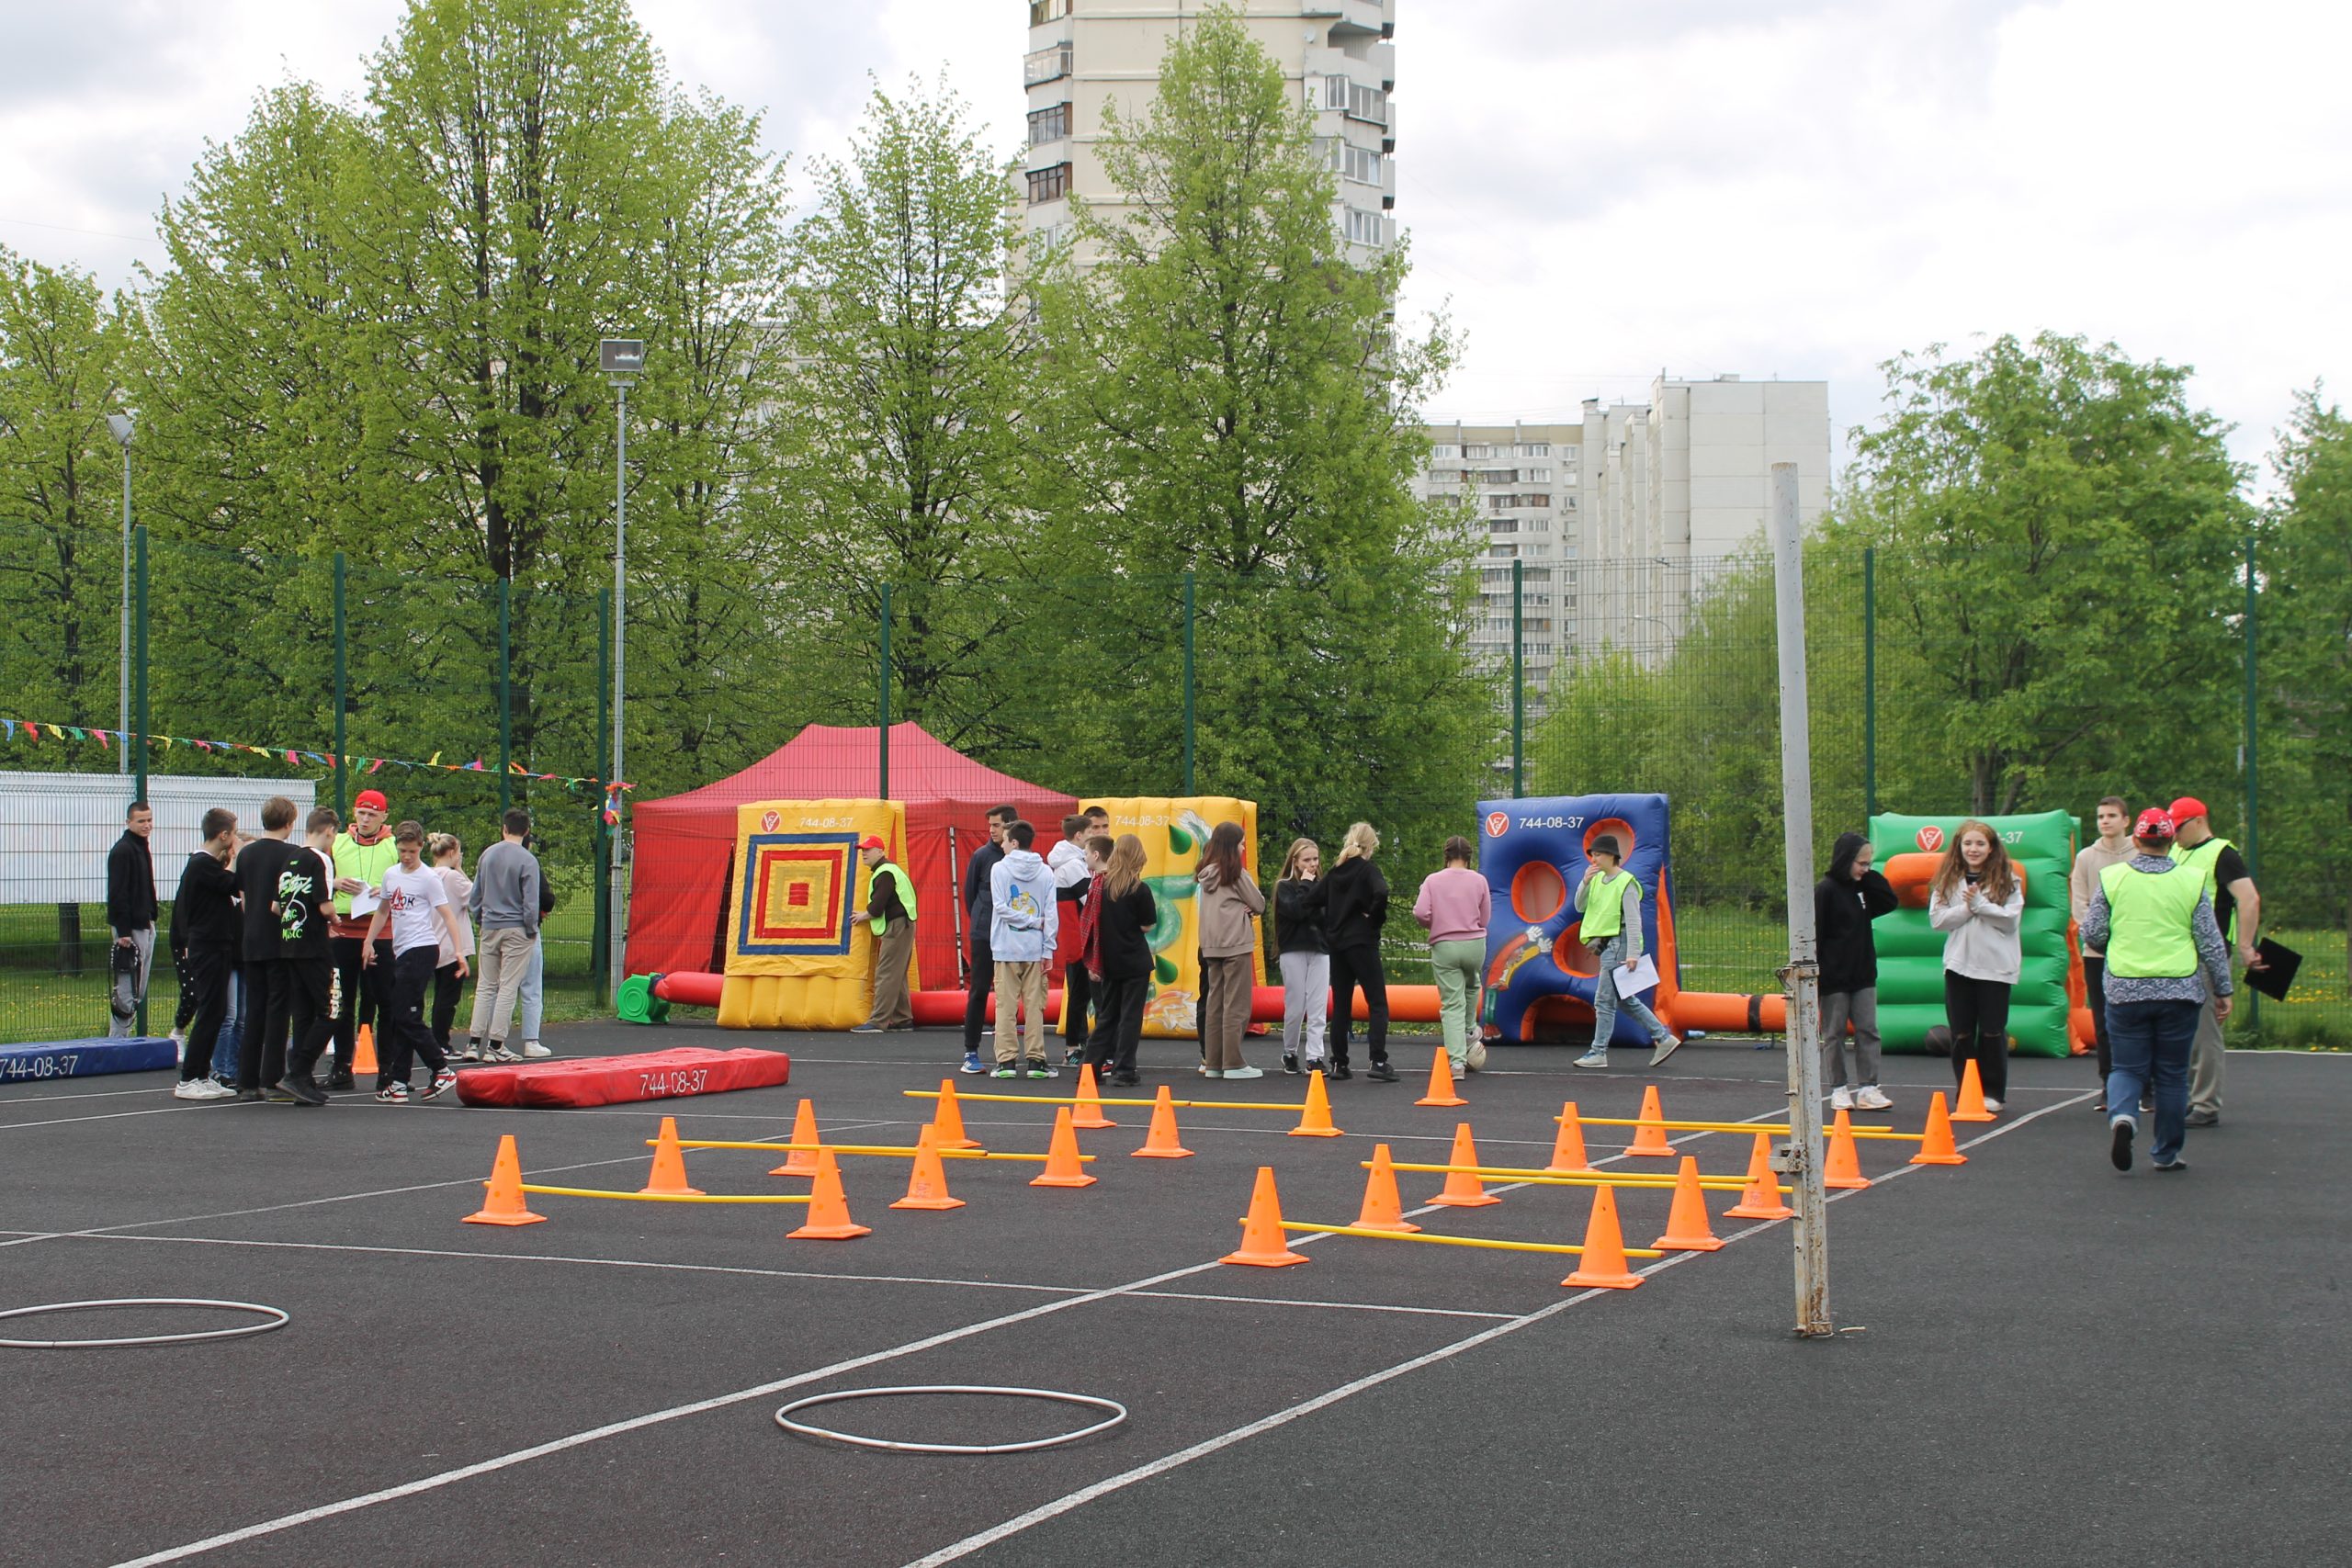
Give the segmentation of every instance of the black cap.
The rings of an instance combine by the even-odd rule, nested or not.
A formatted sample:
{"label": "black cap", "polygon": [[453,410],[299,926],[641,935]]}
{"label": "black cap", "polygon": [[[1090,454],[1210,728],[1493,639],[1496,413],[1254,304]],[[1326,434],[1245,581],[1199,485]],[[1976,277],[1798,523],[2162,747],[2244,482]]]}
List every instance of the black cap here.
{"label": "black cap", "polygon": [[1623,857],[1615,835],[1603,833],[1595,837],[1588,847],[1588,853],[1606,853],[1620,860]]}

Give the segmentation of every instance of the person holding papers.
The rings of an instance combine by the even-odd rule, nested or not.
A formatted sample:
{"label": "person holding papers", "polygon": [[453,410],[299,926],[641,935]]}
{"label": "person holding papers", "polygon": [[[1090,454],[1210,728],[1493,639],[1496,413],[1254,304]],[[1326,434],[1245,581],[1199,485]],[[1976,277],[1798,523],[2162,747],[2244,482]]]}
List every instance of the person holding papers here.
{"label": "person holding papers", "polygon": [[1589,866],[1574,895],[1575,907],[1581,913],[1581,938],[1596,964],[1594,999],[1595,1030],[1590,1047],[1572,1064],[1582,1068],[1608,1066],[1607,1049],[1621,1003],[1650,1035],[1654,1045],[1651,1066],[1661,1064],[1683,1042],[1664,1026],[1639,998],[1639,991],[1657,986],[1656,965],[1644,964],[1640,906],[1643,894],[1637,878],[1621,869],[1621,850],[1613,834],[1598,834],[1588,847]]}

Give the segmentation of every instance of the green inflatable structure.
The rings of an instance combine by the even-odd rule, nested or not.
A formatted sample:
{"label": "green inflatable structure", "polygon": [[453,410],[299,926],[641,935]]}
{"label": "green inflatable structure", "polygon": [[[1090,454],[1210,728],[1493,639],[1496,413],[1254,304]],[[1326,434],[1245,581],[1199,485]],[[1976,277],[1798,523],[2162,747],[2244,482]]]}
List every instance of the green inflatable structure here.
{"label": "green inflatable structure", "polygon": [[[1982,818],[2001,838],[2025,878],[2025,907],[2020,924],[2021,972],[2011,997],[2009,1025],[2013,1054],[2067,1056],[2077,1033],[2075,1009],[2083,994],[2079,959],[2073,932],[2067,881],[2078,842],[2079,825],[2069,812]],[[1894,886],[1903,905],[1873,923],[1878,964],[1878,1022],[1885,1050],[1923,1053],[1928,1030],[1944,1024],[1942,955],[1945,937],[1928,925],[1927,886],[1936,860],[1967,817],[1883,814],[1871,818],[1868,832],[1879,866]]]}

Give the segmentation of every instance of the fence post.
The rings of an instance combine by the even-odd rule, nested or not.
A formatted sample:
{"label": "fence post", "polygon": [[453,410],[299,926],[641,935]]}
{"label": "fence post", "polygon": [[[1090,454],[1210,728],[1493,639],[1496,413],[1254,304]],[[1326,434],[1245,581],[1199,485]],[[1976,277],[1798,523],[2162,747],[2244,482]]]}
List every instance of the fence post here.
{"label": "fence post", "polygon": [[1512,605],[1511,616],[1512,640],[1510,666],[1512,689],[1512,793],[1514,799],[1525,797],[1523,775],[1524,748],[1523,592],[1523,561],[1515,558],[1511,563]]}
{"label": "fence post", "polygon": [[[133,622],[134,672],[133,714],[136,758],[134,799],[146,799],[149,790],[149,625],[148,529],[142,523],[134,529],[135,566],[135,602]],[[142,994],[139,1002],[134,1027],[136,1034],[146,1036],[149,1027],[147,998]],[[134,744],[127,736],[124,744]]]}
{"label": "fence post", "polygon": [[337,549],[334,558],[333,600],[334,631],[334,807],[341,811],[348,798],[347,760],[345,755],[347,693],[347,558],[345,552]]}
{"label": "fence post", "polygon": [[1875,616],[1875,547],[1864,547],[1865,685],[1864,720],[1865,827],[1877,809],[1875,757],[1876,742]]}
{"label": "fence post", "polygon": [[887,581],[880,586],[879,608],[878,756],[878,797],[886,801],[890,798],[889,758],[892,666],[890,641],[893,617],[890,585]]}
{"label": "fence post", "polygon": [[594,886],[590,965],[591,980],[602,1001],[608,1006],[613,1000],[611,964],[609,959],[609,829],[604,815],[605,787],[609,782],[609,749],[613,604],[610,588],[599,591],[598,695],[595,785],[592,793],[594,818]]}
{"label": "fence post", "polygon": [[511,697],[511,578],[503,576],[498,580],[499,642],[500,807],[502,814],[512,805],[511,743],[512,702]]}
{"label": "fence post", "polygon": [[[2258,888],[2261,875],[2258,831],[2258,703],[2257,699],[2258,609],[2256,538],[2250,535],[2245,542],[2245,597],[2244,622],[2244,735],[2245,811],[2244,856],[2250,875]],[[2246,987],[2248,1027],[2258,1032],[2260,1025],[2260,993],[2251,986]],[[2256,933],[2245,931],[2248,941]]]}
{"label": "fence post", "polygon": [[1195,792],[1195,643],[1196,573],[1188,570],[1183,576],[1183,630],[1182,651],[1183,709],[1182,720],[1182,792],[1187,797]]}

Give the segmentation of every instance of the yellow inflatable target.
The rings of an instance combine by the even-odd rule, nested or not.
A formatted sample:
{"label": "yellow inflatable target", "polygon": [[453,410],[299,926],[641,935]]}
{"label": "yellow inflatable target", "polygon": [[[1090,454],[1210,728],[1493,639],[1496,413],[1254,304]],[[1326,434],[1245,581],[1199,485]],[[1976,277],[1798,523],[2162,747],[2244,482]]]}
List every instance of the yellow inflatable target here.
{"label": "yellow inflatable target", "polygon": [[905,814],[901,803],[868,800],[763,801],[739,807],[734,874],[728,908],[728,952],[719,1010],[722,1028],[846,1029],[863,1021],[870,1010],[874,941],[867,922],[854,917],[865,905],[870,878],[856,848],[867,836],[881,838],[892,861],[905,864]]}

